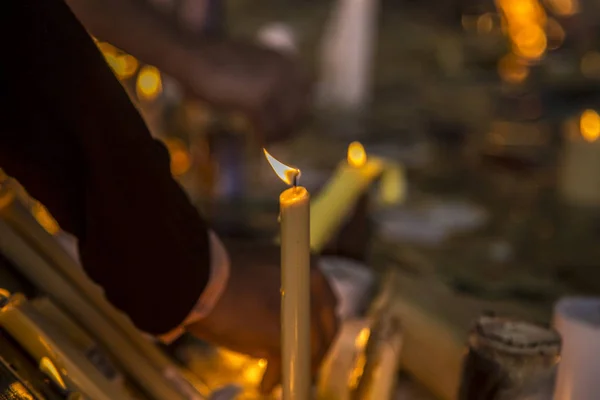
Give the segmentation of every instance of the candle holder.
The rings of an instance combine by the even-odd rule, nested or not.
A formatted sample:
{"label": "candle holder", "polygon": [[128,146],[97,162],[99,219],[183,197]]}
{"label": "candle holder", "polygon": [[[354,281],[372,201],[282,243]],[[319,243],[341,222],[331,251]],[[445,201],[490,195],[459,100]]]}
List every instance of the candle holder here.
{"label": "candle holder", "polygon": [[559,334],[554,330],[533,324],[506,318],[488,317],[480,317],[468,338],[468,351],[463,366],[462,380],[458,400],[542,400],[551,399],[557,366],[560,358],[561,342]]}

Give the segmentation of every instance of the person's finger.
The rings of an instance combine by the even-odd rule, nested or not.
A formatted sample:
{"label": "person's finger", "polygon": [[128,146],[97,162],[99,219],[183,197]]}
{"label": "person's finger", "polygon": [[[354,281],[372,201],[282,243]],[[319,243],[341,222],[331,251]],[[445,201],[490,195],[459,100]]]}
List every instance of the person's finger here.
{"label": "person's finger", "polygon": [[267,366],[260,385],[260,392],[266,395],[270,394],[274,389],[281,381],[281,363],[280,359],[272,358],[267,361]]}

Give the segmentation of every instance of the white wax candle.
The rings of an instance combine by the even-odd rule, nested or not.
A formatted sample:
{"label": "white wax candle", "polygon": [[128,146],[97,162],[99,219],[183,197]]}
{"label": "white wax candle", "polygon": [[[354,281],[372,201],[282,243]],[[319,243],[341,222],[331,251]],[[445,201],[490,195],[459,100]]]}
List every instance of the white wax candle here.
{"label": "white wax candle", "polygon": [[300,171],[282,164],[271,156],[265,150],[265,154],[270,164],[281,179],[288,184],[294,185],[280,194],[281,252],[281,270],[282,276],[281,295],[281,313],[282,379],[282,400],[310,400],[311,385],[310,308],[310,194],[304,187],[296,186]]}
{"label": "white wax candle", "polygon": [[596,400],[600,394],[600,343],[600,298],[566,298],[559,301],[555,307],[554,324],[557,330],[561,334],[562,340],[561,360],[558,369],[558,374],[554,400]]}

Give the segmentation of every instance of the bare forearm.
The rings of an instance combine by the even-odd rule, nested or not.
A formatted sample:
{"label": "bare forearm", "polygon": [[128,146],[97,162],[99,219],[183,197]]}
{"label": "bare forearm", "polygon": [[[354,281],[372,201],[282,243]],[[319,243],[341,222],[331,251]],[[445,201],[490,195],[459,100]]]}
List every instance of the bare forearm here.
{"label": "bare forearm", "polygon": [[193,53],[190,49],[198,43],[192,45],[190,37],[179,31],[169,23],[168,19],[144,0],[65,0],[70,8],[90,33],[102,40],[107,41],[147,63],[154,65],[169,74],[178,77],[185,75],[184,69]]}

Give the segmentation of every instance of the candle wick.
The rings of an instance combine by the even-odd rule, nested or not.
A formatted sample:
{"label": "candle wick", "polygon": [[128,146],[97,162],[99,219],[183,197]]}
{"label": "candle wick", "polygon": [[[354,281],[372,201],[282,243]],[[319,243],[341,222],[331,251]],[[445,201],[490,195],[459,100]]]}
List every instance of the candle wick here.
{"label": "candle wick", "polygon": [[293,187],[296,188],[298,184],[298,178],[299,174],[297,173],[295,173],[292,182]]}

